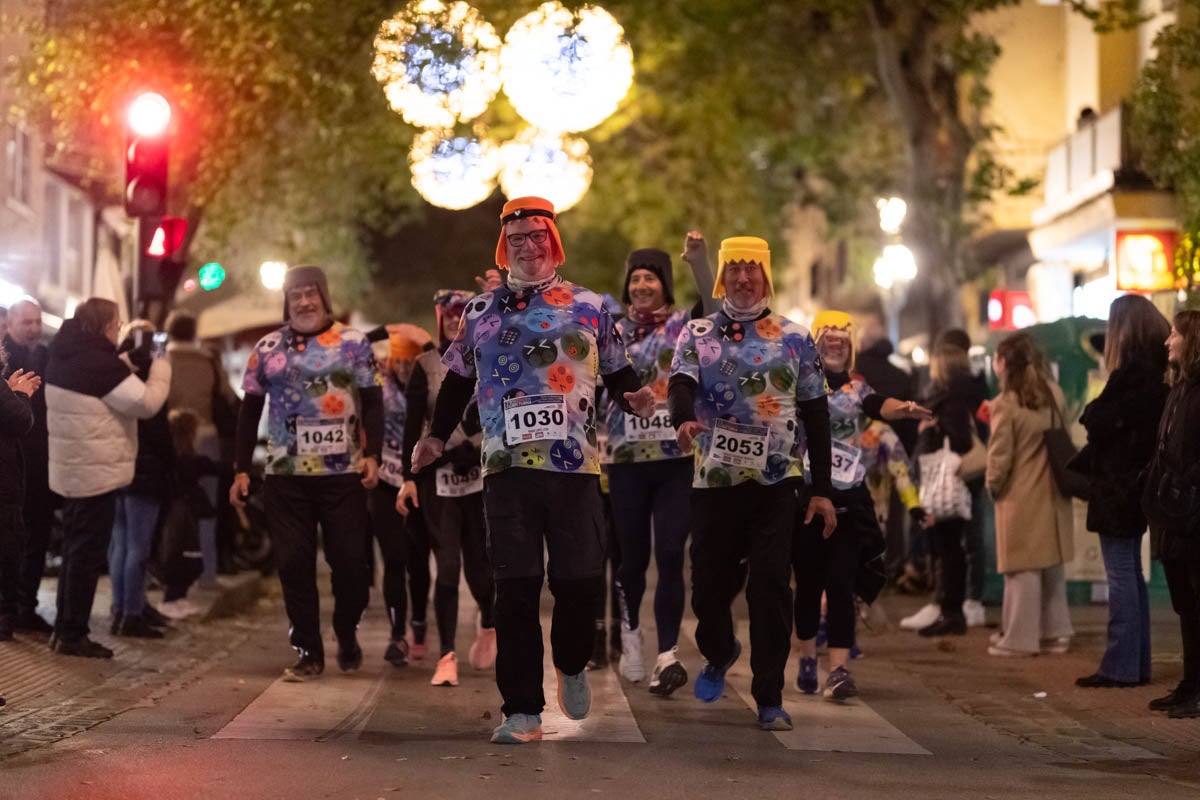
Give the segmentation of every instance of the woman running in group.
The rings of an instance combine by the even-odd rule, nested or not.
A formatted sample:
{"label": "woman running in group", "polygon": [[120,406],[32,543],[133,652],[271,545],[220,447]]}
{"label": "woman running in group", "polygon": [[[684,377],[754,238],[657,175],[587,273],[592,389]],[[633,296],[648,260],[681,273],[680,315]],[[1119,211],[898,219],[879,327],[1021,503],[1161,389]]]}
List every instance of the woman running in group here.
{"label": "woman running in group", "polygon": [[[480,609],[477,636],[469,651],[470,664],[479,670],[493,667],[496,656],[496,637],[493,614],[495,592],[491,568],[486,551],[481,468],[482,431],[477,404],[472,402],[446,445],[442,456],[418,476],[412,473],[411,452],[404,453],[405,484],[397,496],[396,509],[406,515],[413,507],[422,508],[429,531],[437,570],[434,594],[434,610],[439,632],[440,656],[431,684],[458,686],[455,648],[460,574],[465,572],[467,584]],[[458,331],[460,321],[473,293],[443,289],[434,295],[439,348],[423,352],[417,359],[406,389],[408,411],[404,440],[413,443],[429,433],[437,396],[447,371],[440,358]]]}
{"label": "woman running in group", "polygon": [[[671,257],[662,250],[644,249],[632,251],[627,258],[623,301],[629,313],[616,323],[633,366],[644,384],[652,387],[659,407],[651,418],[641,419],[610,403],[607,415],[610,493],[621,560],[617,584],[622,609],[620,675],[633,683],[645,679],[639,613],[652,546],[651,525],[653,521],[653,548],[658,574],[654,606],[659,651],[649,686],[651,693],[666,696],[687,682],[687,672],[675,654],[685,604],[684,547],[689,527],[689,503],[693,467],[692,456],[679,449],[666,405],[668,379],[677,336],[689,320],[717,308],[675,309]],[[712,278],[701,234],[688,232],[683,257],[691,265],[700,298],[711,298]]]}
{"label": "woman running in group", "polygon": [[[873,499],[865,483],[869,464],[864,455],[864,434],[873,419],[928,419],[930,412],[917,404],[876,395],[859,374],[853,373],[854,354],[853,325],[850,315],[839,311],[823,311],[815,317],[812,330],[824,368],[829,390],[829,407],[833,453],[833,504],[838,512],[837,530],[828,538],[823,537],[820,525],[797,524],[793,542],[793,567],[796,581],[795,623],[801,654],[797,686],[808,695],[818,691],[816,638],[820,621],[822,592],[826,597],[830,673],[823,693],[826,698],[838,700],[857,695],[856,684],[847,666],[854,641],[855,609],[855,583],[864,546],[877,539],[876,554],[883,551],[883,536],[876,517]],[[924,511],[918,505],[909,512],[916,518],[923,518]]]}

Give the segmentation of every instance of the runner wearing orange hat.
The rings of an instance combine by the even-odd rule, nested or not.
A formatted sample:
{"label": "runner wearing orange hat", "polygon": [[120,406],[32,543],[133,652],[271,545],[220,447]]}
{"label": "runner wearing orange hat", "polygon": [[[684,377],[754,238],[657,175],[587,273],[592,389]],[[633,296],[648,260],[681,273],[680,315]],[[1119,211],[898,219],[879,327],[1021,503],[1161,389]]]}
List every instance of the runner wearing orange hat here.
{"label": "runner wearing orange hat", "polygon": [[496,590],[497,682],[503,701],[504,722],[493,731],[492,742],[517,743],[541,739],[543,645],[540,622],[540,597],[546,572],[555,601],[551,638],[560,706],[570,719],[584,719],[591,705],[585,669],[592,650],[594,613],[603,589],[604,537],[597,427],[596,388],[600,380],[625,411],[649,417],[655,406],[653,391],[641,383],[630,365],[623,342],[599,294],[564,280],[556,271],[565,259],[552,204],[542,198],[527,197],[510,200],[503,208],[495,262],[508,272],[503,286],[475,297],[467,305],[462,325],[442,360],[448,369],[434,411],[430,434],[415,445],[412,460],[417,475],[440,457],[471,396],[477,396],[483,432],[484,503]]}

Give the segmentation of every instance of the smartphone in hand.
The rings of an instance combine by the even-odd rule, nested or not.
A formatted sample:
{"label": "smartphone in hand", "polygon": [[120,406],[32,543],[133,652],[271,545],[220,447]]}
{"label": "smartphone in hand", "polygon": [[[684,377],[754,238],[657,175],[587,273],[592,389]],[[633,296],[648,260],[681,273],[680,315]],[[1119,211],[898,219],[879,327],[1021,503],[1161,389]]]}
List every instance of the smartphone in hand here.
{"label": "smartphone in hand", "polygon": [[152,355],[156,358],[161,358],[166,355],[166,351],[168,339],[168,334],[165,332],[158,332],[153,335],[153,340]]}

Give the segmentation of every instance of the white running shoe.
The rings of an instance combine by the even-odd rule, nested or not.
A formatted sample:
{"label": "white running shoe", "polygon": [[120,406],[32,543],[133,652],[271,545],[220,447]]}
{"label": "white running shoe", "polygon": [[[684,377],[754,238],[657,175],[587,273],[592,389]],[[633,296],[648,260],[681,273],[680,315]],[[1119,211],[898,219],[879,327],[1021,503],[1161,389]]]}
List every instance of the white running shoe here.
{"label": "white running shoe", "polygon": [[199,613],[201,609],[186,599],[181,599],[160,603],[158,609],[167,619],[179,620]]}
{"label": "white running shoe", "polygon": [[626,680],[632,682],[639,682],[645,679],[645,668],[642,647],[642,635],[640,629],[629,630],[622,623],[621,636],[622,653],[619,662],[619,673]]}
{"label": "white running shoe", "polygon": [[668,696],[678,688],[687,683],[688,677],[686,670],[677,658],[677,647],[672,647],[671,649],[658,654],[655,666],[649,686],[650,693],[660,696]]}
{"label": "white running shoe", "polygon": [[962,606],[962,610],[968,627],[978,627],[986,625],[986,615],[984,606],[979,600],[965,600]]}
{"label": "white running shoe", "polygon": [[931,603],[924,606],[914,614],[904,618],[900,621],[899,625],[902,629],[909,630],[919,630],[935,623],[941,617],[941,610],[939,605],[935,603]]}

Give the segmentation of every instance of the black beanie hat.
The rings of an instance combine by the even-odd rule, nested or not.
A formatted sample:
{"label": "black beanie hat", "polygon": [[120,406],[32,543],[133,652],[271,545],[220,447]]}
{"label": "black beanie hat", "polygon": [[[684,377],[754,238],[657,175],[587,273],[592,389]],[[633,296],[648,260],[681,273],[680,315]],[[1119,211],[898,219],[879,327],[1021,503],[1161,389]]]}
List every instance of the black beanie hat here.
{"label": "black beanie hat", "polygon": [[326,276],[321,268],[316,266],[296,266],[288,269],[285,274],[283,287],[284,301],[283,317],[285,322],[289,321],[287,294],[289,290],[301,286],[316,285],[324,303],[326,312],[332,316],[333,310]]}
{"label": "black beanie hat", "polygon": [[666,305],[674,305],[672,264],[670,254],[658,249],[649,248],[634,250],[628,255],[626,261],[626,272],[622,297],[623,303],[628,307],[631,303],[631,298],[629,292],[629,286],[631,275],[634,270],[641,269],[649,270],[655,274],[663,285],[664,301]]}

